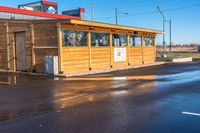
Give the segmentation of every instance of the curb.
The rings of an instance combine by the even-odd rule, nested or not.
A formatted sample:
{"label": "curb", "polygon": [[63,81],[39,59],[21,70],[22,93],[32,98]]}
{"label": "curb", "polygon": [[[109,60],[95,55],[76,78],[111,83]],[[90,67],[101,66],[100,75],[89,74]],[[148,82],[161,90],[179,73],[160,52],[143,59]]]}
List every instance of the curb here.
{"label": "curb", "polygon": [[153,66],[157,66],[167,64],[170,62],[157,62],[155,63],[144,64],[142,65],[132,66],[119,68],[115,68],[104,70],[94,71],[88,72],[90,71],[83,73],[67,74],[68,75],[62,74],[54,75],[50,75],[42,73],[38,73],[26,72],[16,72],[9,70],[0,70],[0,72],[9,73],[13,73],[26,75],[35,76],[45,76],[60,77],[66,77],[66,78],[68,77],[81,76],[85,75],[98,74],[111,72],[125,70],[137,68],[141,68]]}

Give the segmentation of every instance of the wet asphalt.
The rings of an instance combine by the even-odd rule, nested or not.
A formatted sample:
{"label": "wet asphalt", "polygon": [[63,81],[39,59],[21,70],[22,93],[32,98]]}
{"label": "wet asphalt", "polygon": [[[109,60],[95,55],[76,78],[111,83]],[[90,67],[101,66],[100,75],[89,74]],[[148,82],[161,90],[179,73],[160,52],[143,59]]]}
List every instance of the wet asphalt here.
{"label": "wet asphalt", "polygon": [[200,133],[200,62],[193,63],[170,64],[145,68],[132,69],[121,71],[68,78],[58,78],[42,76],[32,76],[4,73],[0,73],[0,133]]}

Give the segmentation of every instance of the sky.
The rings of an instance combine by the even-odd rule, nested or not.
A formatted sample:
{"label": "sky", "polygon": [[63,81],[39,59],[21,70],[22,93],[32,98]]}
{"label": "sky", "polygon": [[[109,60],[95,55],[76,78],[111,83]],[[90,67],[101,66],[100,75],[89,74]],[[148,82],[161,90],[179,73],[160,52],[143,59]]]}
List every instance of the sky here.
{"label": "sky", "polygon": [[[172,19],[172,40],[173,44],[185,44],[196,43],[200,44],[200,0],[48,0],[53,1],[58,3],[59,12],[66,10],[75,9],[79,7],[82,7],[86,9],[86,13],[85,16],[86,20],[91,20],[92,16],[92,4],[94,4],[94,21],[101,22],[110,23],[115,24],[115,8],[117,8],[119,13],[118,14],[119,18],[118,20],[120,25],[124,25],[145,28],[153,29],[162,30],[162,17],[157,10],[158,5],[165,15],[166,20]],[[1,0],[0,5],[3,6],[17,7],[17,5],[22,4],[38,1],[39,0]],[[166,43],[169,44],[169,23],[166,22]],[[162,43],[162,35],[157,35],[157,43]],[[129,13],[128,14],[123,13]]]}

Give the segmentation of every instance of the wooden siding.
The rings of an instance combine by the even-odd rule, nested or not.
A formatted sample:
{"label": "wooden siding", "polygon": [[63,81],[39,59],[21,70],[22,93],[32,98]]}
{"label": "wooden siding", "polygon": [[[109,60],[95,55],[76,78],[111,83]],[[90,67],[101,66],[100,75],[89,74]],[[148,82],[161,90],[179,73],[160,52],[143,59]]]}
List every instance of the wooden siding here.
{"label": "wooden siding", "polygon": [[143,59],[142,55],[143,56],[142,52],[143,54],[142,50],[142,46],[137,46],[135,47],[130,47],[130,64],[133,65],[140,65],[144,62],[142,61]]}
{"label": "wooden siding", "polygon": [[[127,47],[112,47],[112,51],[110,51],[110,47],[91,47],[91,70],[103,70],[112,69],[110,64],[113,64],[113,68],[125,67],[129,67],[128,60],[129,56],[131,57],[130,58],[130,65],[133,66],[140,65],[144,63],[151,63],[155,62],[155,51],[154,47],[143,47],[145,48],[139,47],[130,47],[130,55],[128,49],[128,45]],[[62,65],[64,73],[65,74],[79,73],[88,72],[90,68],[89,63],[90,59],[89,55],[89,47],[62,47]],[[127,51],[126,57],[126,61],[122,62],[114,62],[114,48],[127,48],[126,53]],[[143,51],[144,49],[144,53],[143,55]],[[110,59],[110,55],[112,55],[111,57]]]}
{"label": "wooden siding", "polygon": [[46,23],[42,22],[40,23],[34,23],[34,42],[35,60],[35,64],[36,72],[44,72],[44,57],[50,53],[51,53],[56,56],[58,55],[58,51],[57,46],[58,48],[57,37],[57,28],[56,23]]}
{"label": "wooden siding", "polygon": [[147,46],[143,47],[143,62],[146,63],[151,63],[155,62],[155,47],[153,46]]}
{"label": "wooden siding", "polygon": [[89,52],[88,47],[63,47],[62,50],[62,65],[64,73],[77,73],[87,71],[89,70]]}
{"label": "wooden siding", "polygon": [[110,47],[108,46],[104,46],[106,47],[92,47],[91,52],[91,65],[92,69],[101,69],[110,68]]}
{"label": "wooden siding", "polygon": [[7,69],[7,65],[6,56],[7,55],[6,50],[6,36],[5,31],[6,33],[5,23],[0,23],[0,32],[1,30],[0,35],[0,69]]}

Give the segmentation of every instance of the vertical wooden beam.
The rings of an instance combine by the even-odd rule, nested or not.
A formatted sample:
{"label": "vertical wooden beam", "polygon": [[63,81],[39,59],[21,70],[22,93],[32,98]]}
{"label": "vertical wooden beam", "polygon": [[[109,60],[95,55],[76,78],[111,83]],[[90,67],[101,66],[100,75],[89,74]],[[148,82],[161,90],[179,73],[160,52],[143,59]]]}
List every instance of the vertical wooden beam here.
{"label": "vertical wooden beam", "polygon": [[87,39],[88,49],[89,63],[89,70],[92,70],[92,56],[91,43],[91,33],[92,32],[88,31]]}
{"label": "vertical wooden beam", "polygon": [[5,23],[6,33],[6,45],[7,59],[7,69],[10,70],[10,51],[9,47],[10,49],[9,44],[9,27],[8,22]]}
{"label": "vertical wooden beam", "polygon": [[128,49],[128,65],[132,64],[130,62],[130,34],[128,34],[127,37]]}
{"label": "vertical wooden beam", "polygon": [[144,61],[145,56],[144,58],[144,36],[142,36],[142,64],[146,63]]}
{"label": "vertical wooden beam", "polygon": [[30,27],[31,27],[31,47],[32,45],[31,49],[32,53],[31,51],[32,55],[32,71],[35,72],[36,72],[35,64],[36,66],[35,59],[35,49],[34,51],[35,43],[35,39],[34,26],[32,23]]}
{"label": "vertical wooden beam", "polygon": [[154,63],[156,60],[156,53],[157,55],[156,48],[156,36],[153,36],[153,40],[154,52],[155,56],[154,59]]}
{"label": "vertical wooden beam", "polygon": [[113,36],[111,32],[109,37],[111,38],[109,38],[110,42],[110,66],[112,69],[113,65],[113,40],[112,36]]}
{"label": "vertical wooden beam", "polygon": [[12,41],[13,52],[12,50],[13,54],[13,71],[16,72],[16,52],[15,39],[15,35],[13,32]]}
{"label": "vertical wooden beam", "polygon": [[61,25],[59,22],[57,25],[57,37],[58,51],[58,67],[59,73],[63,73],[63,60],[62,55],[63,57],[62,48],[62,36]]}

